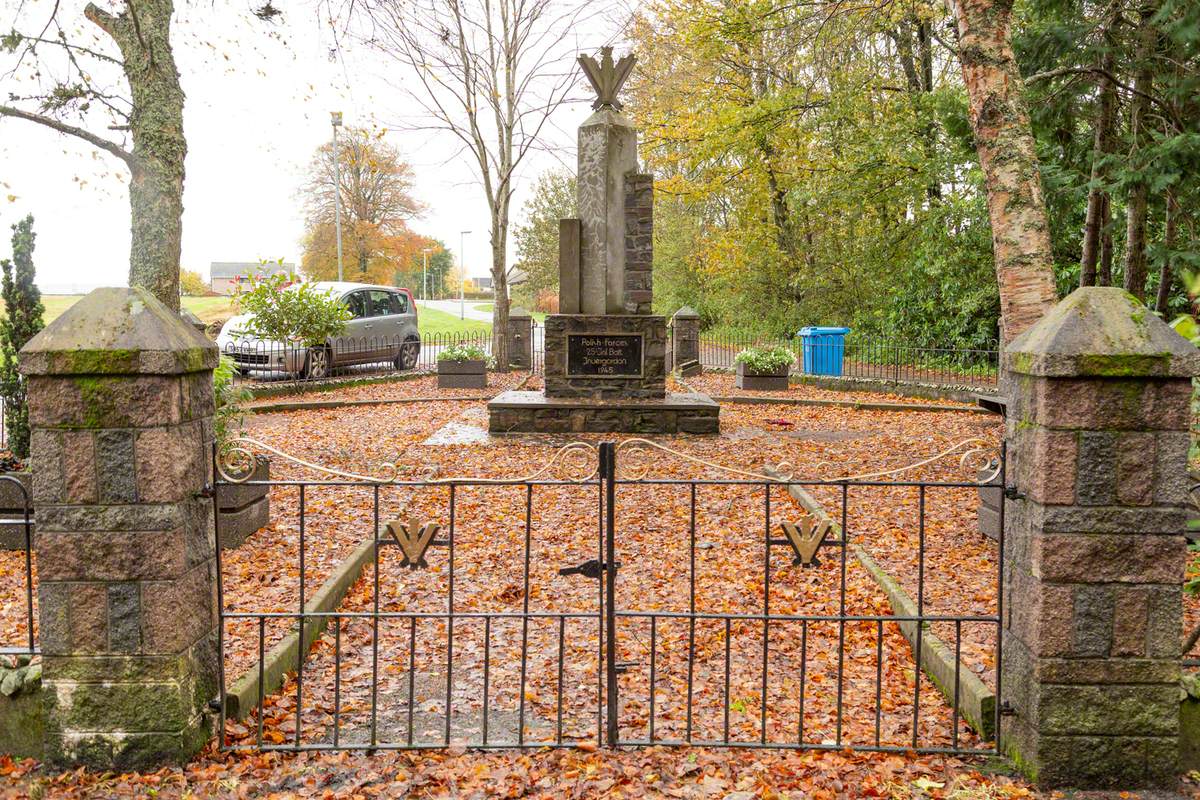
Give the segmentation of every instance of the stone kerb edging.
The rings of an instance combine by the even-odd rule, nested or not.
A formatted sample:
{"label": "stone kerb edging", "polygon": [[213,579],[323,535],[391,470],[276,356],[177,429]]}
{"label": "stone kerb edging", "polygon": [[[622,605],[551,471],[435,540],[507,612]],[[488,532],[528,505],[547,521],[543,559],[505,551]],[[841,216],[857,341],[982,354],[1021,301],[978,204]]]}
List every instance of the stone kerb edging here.
{"label": "stone kerb edging", "polygon": [[[259,699],[273,693],[283,685],[286,674],[295,670],[301,657],[305,658],[332,618],[328,616],[310,616],[303,619],[303,642],[301,638],[301,626],[298,622],[289,633],[265,654],[261,667],[256,663],[233,681],[225,696],[225,712],[228,719],[242,719],[259,704]],[[366,539],[339,565],[305,606],[305,614],[325,614],[336,611],[366,566],[373,561],[375,552],[375,539]]]}
{"label": "stone kerb edging", "polygon": [[[953,649],[930,631],[926,622],[921,628],[921,668],[953,707],[955,676],[957,671],[959,687],[958,698],[959,712],[968,725],[986,740],[994,739],[996,696],[961,660],[956,663]],[[917,604],[903,589],[897,580],[888,573],[858,544],[850,543],[850,550],[884,592],[896,616],[918,617]],[[800,486],[787,485],[787,491],[808,513],[829,524],[831,538],[843,539],[843,533],[840,524],[829,515],[812,495]],[[896,623],[915,652],[917,648],[917,622],[910,620]],[[763,467],[763,474],[782,480],[783,476],[768,467]]]}
{"label": "stone kerb edging", "polygon": [[[947,384],[842,376],[822,376],[806,374],[790,374],[789,379],[790,384],[805,385],[837,391],[878,393],[883,392],[908,396],[920,399],[945,400],[964,402],[974,402],[974,395],[980,393],[995,394],[998,390],[993,386],[982,386],[970,384]],[[734,370],[730,367],[703,365],[704,372],[733,374]]]}

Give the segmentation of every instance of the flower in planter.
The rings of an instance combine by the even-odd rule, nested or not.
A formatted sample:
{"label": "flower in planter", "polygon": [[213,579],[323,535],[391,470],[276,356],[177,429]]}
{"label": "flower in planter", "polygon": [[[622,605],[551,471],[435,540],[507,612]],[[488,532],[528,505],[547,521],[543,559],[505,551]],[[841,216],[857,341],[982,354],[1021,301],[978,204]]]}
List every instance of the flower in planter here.
{"label": "flower in planter", "polygon": [[437,354],[437,361],[449,361],[460,362],[476,360],[482,360],[489,369],[495,365],[494,359],[488,355],[484,349],[478,345],[472,344],[456,344],[445,348]]}
{"label": "flower in planter", "polygon": [[735,357],[735,363],[744,365],[747,372],[754,374],[776,374],[790,367],[795,360],[794,355],[788,347],[780,345],[765,347],[752,347],[741,350]]}

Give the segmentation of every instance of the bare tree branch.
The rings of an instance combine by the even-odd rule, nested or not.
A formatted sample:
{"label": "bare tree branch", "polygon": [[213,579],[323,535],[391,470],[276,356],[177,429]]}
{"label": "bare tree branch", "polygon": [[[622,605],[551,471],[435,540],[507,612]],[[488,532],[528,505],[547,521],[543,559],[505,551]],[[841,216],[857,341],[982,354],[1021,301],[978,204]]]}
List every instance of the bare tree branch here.
{"label": "bare tree branch", "polygon": [[133,154],[117,144],[94,134],[86,130],[63,122],[53,118],[29,112],[6,105],[0,105],[0,116],[4,116],[27,120],[52,129],[58,132],[78,138],[119,158],[128,165],[133,165]]}

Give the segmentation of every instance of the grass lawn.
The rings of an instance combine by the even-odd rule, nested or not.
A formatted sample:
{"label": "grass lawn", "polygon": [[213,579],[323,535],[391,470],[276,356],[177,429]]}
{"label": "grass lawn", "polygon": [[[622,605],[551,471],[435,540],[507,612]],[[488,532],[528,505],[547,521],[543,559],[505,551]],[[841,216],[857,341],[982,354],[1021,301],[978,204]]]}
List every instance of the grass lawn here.
{"label": "grass lawn", "polygon": [[[472,306],[477,310],[483,312],[492,312],[494,305],[493,303],[482,303]],[[529,315],[539,324],[543,324],[546,316],[545,312],[533,311]]]}
{"label": "grass lawn", "polygon": [[[182,306],[190,310],[206,323],[227,319],[234,314],[230,298],[222,296],[213,296],[209,297],[182,297]],[[84,295],[43,295],[42,299],[45,310],[44,321],[48,324],[62,314]],[[4,309],[0,306],[0,316]]]}
{"label": "grass lawn", "polygon": [[[418,317],[421,334],[459,334],[488,332],[491,328],[490,324],[478,321],[462,320],[452,314],[429,308],[420,308]],[[190,310],[207,324],[232,317],[235,312],[230,298],[221,296],[182,297],[182,306]],[[82,295],[43,295],[43,303],[45,308],[44,321],[48,324],[63,313],[82,297]],[[4,308],[0,306],[0,316]]]}
{"label": "grass lawn", "polygon": [[462,320],[453,314],[427,307],[420,307],[418,311],[418,323],[421,334],[456,334],[485,333],[491,331],[491,325],[485,322],[473,320]]}

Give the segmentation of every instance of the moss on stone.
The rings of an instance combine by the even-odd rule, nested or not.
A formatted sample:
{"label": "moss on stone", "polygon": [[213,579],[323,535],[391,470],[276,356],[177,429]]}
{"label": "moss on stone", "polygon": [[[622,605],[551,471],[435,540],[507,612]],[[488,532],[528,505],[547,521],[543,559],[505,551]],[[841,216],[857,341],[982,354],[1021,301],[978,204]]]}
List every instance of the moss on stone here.
{"label": "moss on stone", "polygon": [[65,363],[66,371],[79,374],[116,374],[137,372],[139,351],[130,349],[106,350],[79,350],[63,352],[61,356]]}
{"label": "moss on stone", "polygon": [[1167,374],[1170,365],[1171,353],[1148,354],[1126,353],[1079,355],[1077,361],[1081,374],[1105,377],[1140,377]]}

